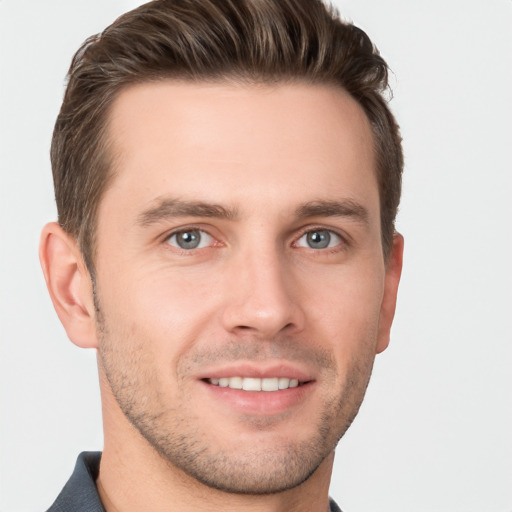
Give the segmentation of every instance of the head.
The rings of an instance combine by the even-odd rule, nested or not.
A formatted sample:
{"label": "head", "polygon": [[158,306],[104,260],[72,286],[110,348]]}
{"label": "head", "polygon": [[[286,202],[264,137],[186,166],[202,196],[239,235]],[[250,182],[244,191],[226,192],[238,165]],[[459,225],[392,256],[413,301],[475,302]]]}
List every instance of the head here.
{"label": "head", "polygon": [[78,241],[90,271],[94,273],[95,233],[98,205],[114,174],[114,156],[108,135],[109,111],[121,91],[135,84],[174,79],[195,82],[220,82],[266,84],[298,82],[336,86],[348,92],[364,111],[372,128],[377,165],[375,170],[379,189],[383,254],[386,259],[391,248],[395,219],[400,198],[403,161],[399,130],[383,96],[388,88],[387,66],[366,34],[354,25],[344,22],[320,0],[246,1],[207,0],[191,2],[187,0],[166,1],[162,0],[148,3],[122,16],[102,33],[89,38],[74,56],[68,75],[68,86],[54,132],[51,154],[59,224]]}
{"label": "head", "polygon": [[357,412],[369,380],[375,354],[387,347],[401,268],[402,241],[393,228],[400,192],[402,157],[398,129],[382,95],[387,87],[387,67],[365,34],[316,1],[178,0],[151,2],[121,17],[101,34],[88,40],[75,56],[51,148],[60,227],[45,228],[41,252],[44,270],[55,307],[71,339],[80,346],[97,348],[104,403],[117,426],[133,443],[152,448],[164,461],[200,483],[234,493],[273,493],[300,485],[324,466]]}

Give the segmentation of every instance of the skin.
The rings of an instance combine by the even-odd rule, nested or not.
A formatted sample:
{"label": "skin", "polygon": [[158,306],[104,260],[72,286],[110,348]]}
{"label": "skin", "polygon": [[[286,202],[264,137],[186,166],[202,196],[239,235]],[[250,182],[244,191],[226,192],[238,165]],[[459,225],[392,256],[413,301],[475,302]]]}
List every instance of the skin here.
{"label": "skin", "polygon": [[[341,88],[305,84],[247,85],[164,82],[138,85],[122,92],[112,108],[109,131],[115,154],[115,177],[100,202],[97,233],[96,276],[94,285],[75,242],[55,222],[44,227],[40,256],[54,306],[71,340],[79,346],[97,348],[103,408],[105,445],[97,485],[107,511],[166,510],[170,503],[177,510],[284,510],[325,511],[335,446],[356,415],[370,376],[375,354],[387,348],[402,264],[403,239],[396,234],[390,258],[385,262],[382,252],[377,184],[371,128],[362,110]],[[206,378],[245,372],[261,375],[299,373],[306,384],[286,394],[224,390],[207,382]],[[186,231],[202,238],[196,249],[179,248],[179,237]],[[331,238],[326,249],[311,244],[312,232]]]}

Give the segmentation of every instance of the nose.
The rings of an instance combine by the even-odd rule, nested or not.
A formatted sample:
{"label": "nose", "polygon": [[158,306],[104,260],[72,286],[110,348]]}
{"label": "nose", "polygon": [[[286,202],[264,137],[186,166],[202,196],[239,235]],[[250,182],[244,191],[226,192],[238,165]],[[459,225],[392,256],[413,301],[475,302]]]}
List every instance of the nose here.
{"label": "nose", "polygon": [[263,339],[269,340],[279,334],[289,334],[300,332],[304,327],[304,312],[300,305],[300,297],[298,291],[298,284],[294,278],[292,270],[283,257],[276,252],[240,255],[235,265],[231,268],[232,278],[227,285],[226,295],[227,299],[222,314],[222,320],[224,329],[232,334],[242,335],[247,334]]}

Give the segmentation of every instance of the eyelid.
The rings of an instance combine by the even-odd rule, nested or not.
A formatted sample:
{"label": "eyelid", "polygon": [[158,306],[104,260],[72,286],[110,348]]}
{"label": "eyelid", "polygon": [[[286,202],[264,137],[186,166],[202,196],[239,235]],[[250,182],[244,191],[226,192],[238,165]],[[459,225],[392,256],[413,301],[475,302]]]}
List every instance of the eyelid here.
{"label": "eyelid", "polygon": [[[219,237],[212,234],[209,229],[202,224],[190,224],[192,225],[179,226],[164,234],[161,240],[175,249],[189,253],[199,249],[185,249],[169,244],[168,242],[171,237],[183,232],[196,230],[205,234],[212,239],[208,246],[203,248],[219,246],[225,245],[219,241]],[[351,237],[343,231],[340,230],[331,226],[328,227],[324,225],[309,225],[304,227],[299,231],[299,235],[294,237],[294,240],[291,246],[297,246],[298,241],[304,236],[311,232],[323,230],[335,235],[340,238],[341,242],[334,247],[328,247],[322,250],[331,249],[335,249],[338,245],[342,245],[346,246],[352,243]],[[318,249],[309,248],[318,252],[320,250]]]}
{"label": "eyelid", "polygon": [[[180,226],[169,231],[162,237],[162,240],[165,245],[169,246],[178,251],[185,253],[191,253],[198,250],[205,249],[210,247],[214,247],[222,244],[218,241],[218,237],[214,236],[209,230],[202,225],[195,225],[193,224],[191,225]],[[207,246],[190,249],[185,249],[180,247],[176,245],[170,244],[169,241],[172,237],[188,231],[197,231],[209,237],[210,241]]]}
{"label": "eyelid", "polygon": [[350,241],[350,237],[343,232],[340,232],[340,230],[320,225],[314,225],[312,226],[307,226],[301,229],[299,236],[296,237],[293,245],[297,246],[298,241],[302,238],[309,233],[316,231],[326,231],[334,235],[340,239],[339,243],[332,247],[327,247],[323,249],[315,249],[310,247],[304,246],[298,246],[303,247],[316,251],[321,251],[332,250],[341,245],[345,246],[349,245]]}
{"label": "eyelid", "polygon": [[200,233],[200,238],[197,247],[193,247],[188,249],[179,246],[177,240],[175,244],[170,242],[173,238],[177,238],[182,233],[178,232],[174,233],[167,238],[166,241],[168,244],[181,250],[185,250],[189,251],[206,248],[206,247],[210,246],[213,239],[213,237],[206,232],[201,230],[184,230],[185,233],[194,231]]}

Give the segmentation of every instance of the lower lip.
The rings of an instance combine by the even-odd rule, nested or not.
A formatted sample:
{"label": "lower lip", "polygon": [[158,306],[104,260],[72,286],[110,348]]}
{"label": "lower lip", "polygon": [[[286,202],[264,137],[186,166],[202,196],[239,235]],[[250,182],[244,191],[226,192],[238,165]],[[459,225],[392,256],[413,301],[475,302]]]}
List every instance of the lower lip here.
{"label": "lower lip", "polygon": [[276,391],[246,391],[213,385],[205,381],[201,381],[201,383],[215,400],[220,401],[229,407],[241,413],[255,415],[272,415],[284,412],[298,406],[304,402],[310,394],[314,386],[314,381],[308,382],[297,387]]}

